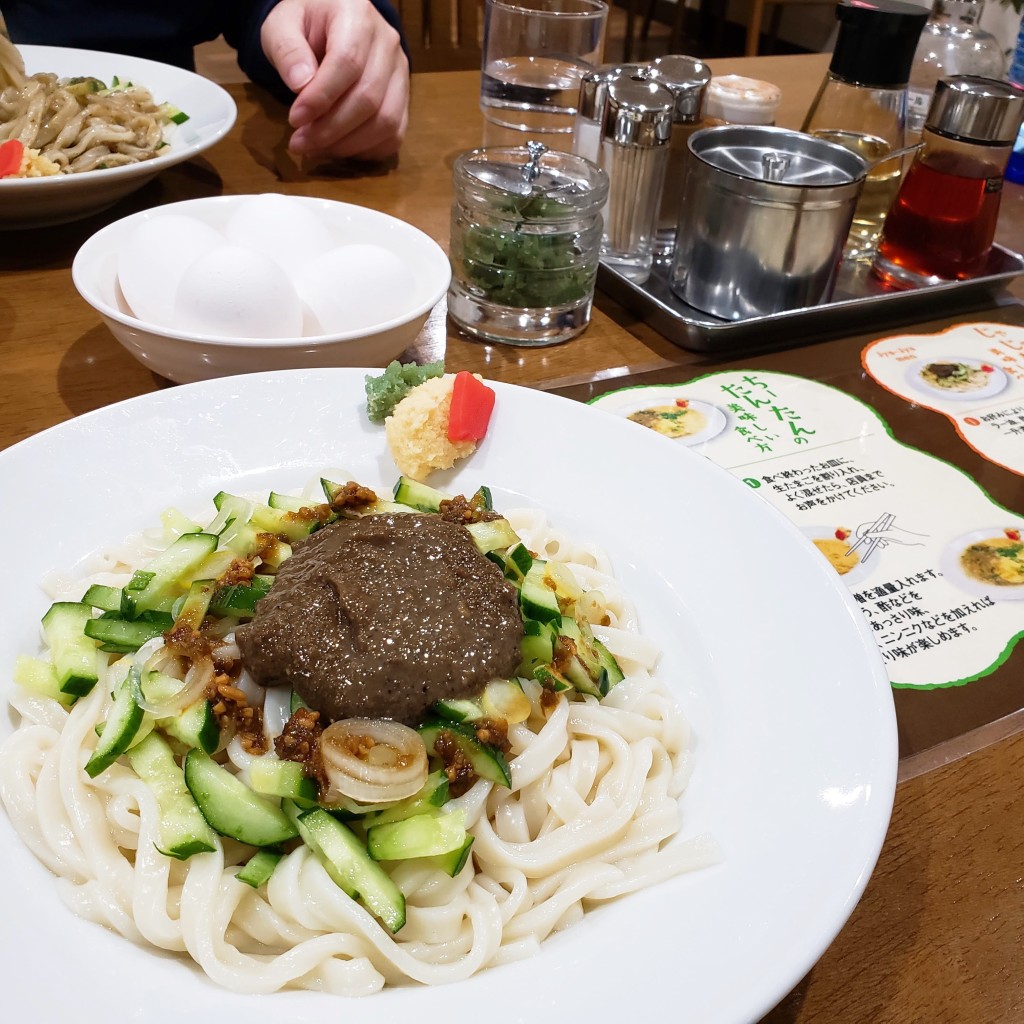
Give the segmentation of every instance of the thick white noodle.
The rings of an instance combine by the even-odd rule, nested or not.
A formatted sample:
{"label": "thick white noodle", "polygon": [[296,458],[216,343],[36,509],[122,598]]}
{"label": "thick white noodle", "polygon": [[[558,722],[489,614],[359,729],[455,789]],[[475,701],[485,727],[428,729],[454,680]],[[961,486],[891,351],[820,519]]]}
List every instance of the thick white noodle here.
{"label": "thick white noodle", "polygon": [[[454,879],[419,860],[392,865],[392,876],[407,898],[407,923],[396,937],[336,885],[310,850],[303,845],[283,857],[267,886],[258,891],[233,878],[250,851],[233,841],[181,864],[157,852],[158,810],[150,789],[120,762],[92,780],[82,771],[110,700],[111,679],[104,679],[69,711],[53,700],[18,691],[10,702],[21,724],[0,749],[0,798],[16,830],[38,859],[58,876],[62,897],[75,912],[137,941],[189,955],[216,983],[238,992],[260,993],[298,987],[361,996],[401,983],[439,984],[465,978],[481,969],[533,955],[547,935],[576,923],[596,904],[717,861],[718,849],[706,836],[681,842],[679,801],[691,767],[689,726],[668,692],[652,675],[658,649],[636,634],[636,615],[601,552],[551,530],[541,512],[509,514],[528,547],[547,557],[565,556],[584,587],[592,588],[588,617],[629,672],[602,703],[590,697],[543,711],[539,684],[523,681],[533,709],[529,722],[510,727],[512,790],[480,781],[445,807],[463,812],[474,841],[469,865]],[[120,580],[173,537],[165,530],[120,546],[88,564],[89,578],[54,588],[61,596],[76,600],[90,581]],[[265,697],[268,727],[279,730],[287,713],[285,693]],[[228,746],[229,761],[243,776],[252,759],[235,739]],[[264,700],[263,689],[244,677],[240,684],[254,702]]]}

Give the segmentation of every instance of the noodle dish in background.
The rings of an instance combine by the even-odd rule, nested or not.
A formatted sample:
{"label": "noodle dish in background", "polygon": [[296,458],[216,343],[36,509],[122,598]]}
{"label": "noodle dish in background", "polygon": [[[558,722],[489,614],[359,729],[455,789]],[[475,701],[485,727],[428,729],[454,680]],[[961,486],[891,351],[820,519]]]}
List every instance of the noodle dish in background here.
{"label": "noodle dish in background", "polygon": [[[103,210],[151,180],[165,169],[196,156],[220,140],[233,127],[237,108],[227,91],[197,74],[150,60],[96,51],[29,45],[15,49],[8,45],[0,54],[0,229],[29,228],[69,222]],[[24,62],[24,79],[16,60],[18,53]]]}
{"label": "noodle dish in background", "polygon": [[[537,391],[497,383],[487,433],[454,470],[435,470],[427,487],[399,486],[382,424],[369,422],[362,370],[282,371],[213,380],[144,396],[69,421],[0,453],[0,485],[20,500],[0,510],[0,525],[19,541],[8,557],[9,586],[0,597],[0,692],[33,720],[26,727],[12,708],[0,721],[4,757],[0,852],[9,871],[0,936],[9,1010],[30,1019],[99,1021],[106,972],[115,970],[120,997],[140,1006],[161,992],[150,1019],[214,1019],[286,1005],[290,1021],[311,1022],[353,1008],[368,1022],[443,1019],[454,997],[485,1006],[515,995],[502,1019],[555,1024],[571,991],[573,1015],[659,1014],[669,998],[691,1019],[726,1024],[757,1019],[819,958],[859,900],[885,835],[895,787],[897,748],[891,691],[869,631],[835,572],[781,516],[714,464],[614,416]],[[73,602],[87,576],[96,601],[120,584],[137,617],[91,617],[102,629],[161,628],[144,606],[161,602],[168,530],[191,549],[212,537],[188,525],[244,532],[254,514],[298,530],[316,491],[340,507],[339,477],[372,486],[396,519],[401,501],[430,505],[436,493],[474,495],[509,518],[481,519],[473,537],[511,527],[538,559],[580,565],[584,616],[626,668],[643,661],[651,682],[613,681],[561,708],[582,728],[566,766],[532,778],[516,724],[509,726],[511,791],[492,777],[485,791],[510,794],[488,812],[472,804],[480,782],[455,799],[456,825],[472,833],[473,870],[395,863],[393,822],[377,819],[380,858],[405,897],[408,924],[365,878],[358,903],[313,849],[342,823],[315,807],[296,816],[315,842],[292,849],[286,804],[261,822],[280,830],[228,839],[239,826],[198,795],[220,837],[195,828],[192,858],[163,856],[151,804],[141,834],[136,799],[147,800],[142,779],[167,750],[183,752],[189,789],[238,793],[222,776],[255,768],[244,751],[207,753],[156,727],[122,757],[114,746],[124,725],[105,689],[136,694],[167,711],[147,648],[139,648],[146,680],[130,691],[113,675],[86,692],[70,727],[57,704],[19,696],[11,677],[19,657],[41,654],[40,627],[54,640],[53,597]],[[529,832],[544,807],[552,836],[595,833],[582,854],[550,875]],[[644,692],[667,694],[673,748],[682,753],[684,788],[669,786],[670,762],[655,751]],[[612,807],[629,806],[640,778],[662,791],[631,818],[601,817],[586,780],[610,775]],[[271,613],[237,643],[277,659],[282,634]],[[247,880],[232,877],[268,837],[284,857]],[[595,479],[611,482],[623,497],[658,490],[658,503],[589,499]],[[128,580],[95,574],[101,552],[116,552],[122,566],[148,566]],[[587,437],[571,461],[539,457],[553,437]],[[679,874],[688,846],[713,841],[716,862]],[[82,513],[71,517],[53,499],[53,479],[76,498]],[[303,566],[332,540],[334,524],[313,533]],[[493,549],[511,570],[520,565],[513,544]],[[298,713],[267,701],[263,713],[281,721]],[[520,702],[501,687],[489,697],[505,708]],[[758,577],[747,571],[750,544],[760,552]],[[45,984],[53,962],[61,963],[62,985]],[[611,732],[592,715],[598,710],[621,722]],[[223,680],[222,702],[245,705]],[[112,662],[128,640],[109,635]],[[329,991],[366,992],[356,1005]],[[176,614],[190,614],[192,587]],[[259,497],[245,516],[238,500]],[[263,996],[280,988],[321,989]],[[497,851],[497,866],[477,871]]]}

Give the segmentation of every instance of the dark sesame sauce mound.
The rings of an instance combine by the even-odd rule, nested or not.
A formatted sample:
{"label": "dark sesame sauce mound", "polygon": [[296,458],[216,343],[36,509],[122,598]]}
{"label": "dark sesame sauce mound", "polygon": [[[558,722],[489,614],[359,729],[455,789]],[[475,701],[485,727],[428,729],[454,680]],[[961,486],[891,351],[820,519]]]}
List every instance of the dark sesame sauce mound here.
{"label": "dark sesame sauce mound", "polygon": [[336,522],[316,532],[284,563],[269,593],[259,602],[253,621],[236,632],[244,664],[256,682],[265,686],[290,685],[324,722],[355,717],[392,719],[417,726],[437,700],[476,696],[491,678],[512,676],[519,663],[523,629],[516,593],[497,567],[478,551],[466,528],[428,514],[383,514]]}

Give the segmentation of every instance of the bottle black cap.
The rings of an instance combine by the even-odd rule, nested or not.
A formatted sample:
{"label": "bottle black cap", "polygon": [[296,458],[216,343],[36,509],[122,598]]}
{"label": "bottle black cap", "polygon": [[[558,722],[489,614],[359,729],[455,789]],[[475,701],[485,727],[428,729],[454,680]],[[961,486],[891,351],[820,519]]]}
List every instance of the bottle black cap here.
{"label": "bottle black cap", "polygon": [[836,9],[839,30],[830,66],[831,73],[847,82],[871,87],[892,88],[906,86],[921,32],[929,16],[929,9],[901,0],[841,0]]}

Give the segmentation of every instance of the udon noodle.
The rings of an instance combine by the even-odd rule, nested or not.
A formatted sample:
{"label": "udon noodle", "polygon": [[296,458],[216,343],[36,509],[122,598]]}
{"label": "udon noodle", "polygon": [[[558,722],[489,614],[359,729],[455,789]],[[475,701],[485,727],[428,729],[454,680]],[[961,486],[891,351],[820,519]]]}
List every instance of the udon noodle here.
{"label": "udon noodle", "polygon": [[[679,801],[692,767],[688,725],[670,694],[652,675],[660,652],[638,633],[635,612],[601,552],[553,530],[543,515],[530,509],[507,517],[529,549],[568,565],[585,591],[584,613],[627,674],[601,702],[590,696],[542,708],[540,686],[523,681],[533,709],[528,721],[509,727],[512,789],[480,780],[446,807],[465,811],[473,856],[454,878],[417,859],[397,862],[388,871],[407,899],[407,924],[394,936],[335,884],[308,846],[299,846],[281,860],[267,884],[257,890],[233,878],[251,851],[231,839],[182,863],[156,850],[158,811],[152,791],[121,761],[91,780],[82,769],[110,700],[104,679],[68,710],[55,700],[18,690],[10,701],[22,721],[0,751],[0,795],[15,829],[39,860],[58,876],[61,896],[74,911],[135,941],[191,956],[214,982],[247,994],[306,987],[349,995],[365,995],[397,983],[437,984],[465,978],[484,968],[527,957],[552,933],[575,923],[593,907],[718,859],[713,842],[704,835],[681,842]],[[77,600],[85,583],[125,584],[132,569],[169,542],[159,535],[105,554],[88,579],[49,588],[56,600]],[[246,754],[229,743],[228,757],[241,772]]]}
{"label": "udon noodle", "polygon": [[164,131],[175,112],[155,102],[148,89],[134,84],[109,88],[94,78],[62,79],[51,73],[25,74],[24,63],[16,47],[0,33],[0,142],[17,138],[31,154],[31,169],[27,172],[33,176],[73,173],[115,167],[150,159],[166,144]]}

